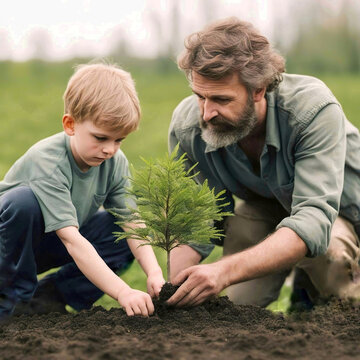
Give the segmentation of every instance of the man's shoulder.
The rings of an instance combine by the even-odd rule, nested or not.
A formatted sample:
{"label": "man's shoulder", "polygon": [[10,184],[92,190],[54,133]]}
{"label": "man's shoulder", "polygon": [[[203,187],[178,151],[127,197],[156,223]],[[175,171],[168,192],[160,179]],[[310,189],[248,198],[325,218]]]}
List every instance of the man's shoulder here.
{"label": "man's shoulder", "polygon": [[177,130],[183,131],[190,128],[199,127],[200,110],[195,95],[192,95],[182,100],[174,110],[170,128],[176,131]]}
{"label": "man's shoulder", "polygon": [[283,80],[279,87],[275,92],[276,102],[276,106],[297,116],[315,115],[319,111],[328,104],[333,103],[338,104],[338,102],[330,90],[323,81],[311,76],[291,74],[283,74]]}

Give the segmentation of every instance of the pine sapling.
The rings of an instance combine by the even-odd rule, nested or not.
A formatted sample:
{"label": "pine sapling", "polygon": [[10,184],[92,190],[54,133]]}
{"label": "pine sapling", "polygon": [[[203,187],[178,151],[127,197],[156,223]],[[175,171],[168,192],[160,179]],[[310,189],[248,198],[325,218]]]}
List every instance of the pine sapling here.
{"label": "pine sapling", "polygon": [[223,200],[224,190],[215,195],[214,189],[210,189],[206,180],[201,186],[192,179],[198,174],[192,174],[195,166],[186,171],[185,167],[186,153],[177,159],[178,146],[172,153],[164,158],[155,161],[142,159],[146,165],[138,170],[133,168],[131,179],[132,187],[127,191],[137,198],[137,209],[129,207],[130,214],[125,216],[115,214],[118,218],[117,224],[121,227],[126,223],[145,224],[145,227],[136,227],[115,233],[118,241],[125,238],[131,238],[144,241],[143,245],[151,245],[165,250],[167,254],[167,280],[171,282],[170,251],[178,246],[192,243],[199,244],[209,244],[211,238],[218,239],[225,235],[221,231],[213,226],[213,222],[231,214],[227,212],[222,212],[222,208],[229,203],[217,205]]}

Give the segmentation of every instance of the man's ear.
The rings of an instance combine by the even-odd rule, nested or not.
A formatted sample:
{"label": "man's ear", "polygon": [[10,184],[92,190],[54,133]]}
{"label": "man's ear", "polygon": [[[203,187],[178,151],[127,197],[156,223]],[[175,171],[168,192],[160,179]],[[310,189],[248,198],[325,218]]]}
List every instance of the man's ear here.
{"label": "man's ear", "polygon": [[264,98],[266,90],[266,88],[262,88],[255,90],[253,94],[253,98],[254,102],[258,102],[262,100]]}
{"label": "man's ear", "polygon": [[66,134],[70,136],[73,136],[75,132],[75,122],[72,116],[68,114],[65,114],[63,117],[62,121],[63,125],[63,128]]}

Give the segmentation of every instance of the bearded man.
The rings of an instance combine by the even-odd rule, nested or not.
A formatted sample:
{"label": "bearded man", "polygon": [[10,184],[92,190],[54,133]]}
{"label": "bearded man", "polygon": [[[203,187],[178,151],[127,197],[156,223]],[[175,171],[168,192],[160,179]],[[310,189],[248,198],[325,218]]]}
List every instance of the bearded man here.
{"label": "bearded man", "polygon": [[229,299],[238,304],[253,304],[265,306],[278,298],[281,287],[292,269],[296,269],[293,300],[300,299],[309,308],[317,300],[335,296],[342,298],[360,298],[359,263],[360,203],[360,132],[347,120],[339,103],[324,83],[314,77],[285,74],[285,61],[253,26],[236,18],[229,18],[213,24],[187,38],[185,42],[185,50],[178,60],[178,66],[185,72],[194,95],[183,100],[174,112],[169,132],[169,148],[171,152],[179,142],[181,152],[187,154],[188,167],[198,163],[196,181],[202,182],[206,179],[216,192],[226,189],[225,202],[231,203],[226,210],[233,211],[234,216],[226,218],[221,224],[225,234],[223,245],[224,258],[210,264],[197,265],[209,253],[209,249],[199,246],[180,246],[171,252],[173,283],[182,285],[167,303],[182,306],[197,305],[226,288]]}

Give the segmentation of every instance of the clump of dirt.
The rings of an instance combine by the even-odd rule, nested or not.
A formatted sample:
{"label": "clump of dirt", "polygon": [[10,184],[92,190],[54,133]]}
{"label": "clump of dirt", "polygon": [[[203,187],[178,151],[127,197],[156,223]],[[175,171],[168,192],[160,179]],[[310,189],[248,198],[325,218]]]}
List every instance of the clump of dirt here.
{"label": "clump of dirt", "polygon": [[254,306],[237,306],[230,302],[227,297],[219,297],[197,307],[184,309],[162,307],[156,310],[156,314],[148,318],[138,317],[127,317],[122,309],[112,309],[107,311],[100,307],[74,314],[24,315],[12,319],[9,323],[0,325],[0,359],[142,359],[146,360],[159,359],[295,359],[360,359],[359,335],[360,331],[360,308],[348,302],[333,301],[326,305],[316,307],[311,311],[297,313],[288,317]]}
{"label": "clump of dirt", "polygon": [[158,298],[157,304],[161,304],[166,302],[176,291],[180,286],[174,285],[168,282],[166,282],[162,287],[159,296],[159,300]]}

